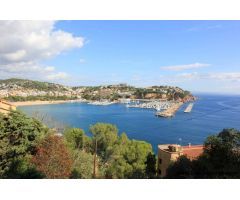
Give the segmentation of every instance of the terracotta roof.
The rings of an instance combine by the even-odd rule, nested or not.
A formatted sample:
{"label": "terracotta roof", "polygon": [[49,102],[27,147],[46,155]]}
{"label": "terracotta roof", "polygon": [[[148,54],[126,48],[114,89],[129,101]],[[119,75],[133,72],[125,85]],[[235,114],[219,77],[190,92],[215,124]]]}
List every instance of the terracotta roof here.
{"label": "terracotta roof", "polygon": [[193,145],[191,146],[183,146],[182,148],[183,154],[187,156],[188,158],[193,159],[197,158],[199,156],[203,153],[203,145]]}

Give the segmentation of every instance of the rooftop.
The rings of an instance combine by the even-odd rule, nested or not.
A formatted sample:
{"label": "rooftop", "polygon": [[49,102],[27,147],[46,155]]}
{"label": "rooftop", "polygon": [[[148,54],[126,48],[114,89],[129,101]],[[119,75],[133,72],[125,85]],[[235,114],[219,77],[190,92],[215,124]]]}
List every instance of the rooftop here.
{"label": "rooftop", "polygon": [[203,147],[205,146],[201,145],[191,145],[187,146],[182,146],[182,150],[184,155],[185,155],[190,159],[194,159],[201,155],[203,152]]}
{"label": "rooftop", "polygon": [[196,158],[202,154],[203,152],[203,145],[195,145],[181,146],[177,144],[164,144],[162,145],[158,145],[158,149],[160,149],[162,151],[173,154],[174,153],[180,153],[187,156],[191,160]]}

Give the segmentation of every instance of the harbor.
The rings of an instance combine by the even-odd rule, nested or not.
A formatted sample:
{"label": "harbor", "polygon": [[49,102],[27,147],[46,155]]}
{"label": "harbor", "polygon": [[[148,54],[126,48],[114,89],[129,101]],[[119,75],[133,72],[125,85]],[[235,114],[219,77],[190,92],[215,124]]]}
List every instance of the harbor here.
{"label": "harbor", "polygon": [[144,102],[140,103],[139,100],[137,103],[131,104],[127,104],[126,107],[131,108],[140,108],[153,109],[158,111],[167,109],[172,106],[173,102],[167,101],[156,101]]}
{"label": "harbor", "polygon": [[130,104],[127,104],[126,107],[131,108],[137,108],[152,109],[156,110],[155,116],[160,117],[167,117],[165,118],[173,117],[175,114],[183,104],[183,102],[169,101],[149,101],[151,102],[146,102]]}
{"label": "harbor", "polygon": [[[159,100],[131,99],[123,99],[120,101],[111,101],[107,100],[93,101],[88,101],[87,103],[91,105],[104,106],[106,106],[118,103],[122,104],[126,104],[126,107],[129,108],[134,108],[151,109],[156,111],[155,116],[160,117],[170,118],[175,116],[175,114],[184,103],[183,102],[173,101]],[[185,113],[189,113],[191,112],[193,107],[193,103],[190,103],[184,111]]]}
{"label": "harbor", "polygon": [[[19,106],[17,109],[23,111],[30,116],[34,116],[37,111],[40,116],[48,116],[60,122],[65,122],[67,125],[81,128],[88,132],[89,128],[89,125],[99,122],[110,123],[117,125],[119,128],[119,134],[126,132],[128,137],[140,140],[149,141],[153,146],[157,147],[159,141],[163,141],[163,143],[171,143],[173,144],[179,141],[179,138],[182,138],[182,145],[186,145],[190,142],[193,144],[198,144],[203,142],[205,137],[212,133],[216,132],[225,127],[235,127],[240,129],[239,116],[240,118],[240,105],[236,106],[236,102],[240,102],[240,96],[222,96],[200,95],[198,101],[194,103],[193,109],[191,113],[184,113],[185,107],[187,107],[190,102],[183,104],[175,114],[175,116],[170,118],[154,116],[157,110],[152,109],[130,108],[126,108],[126,104],[118,103],[107,106],[100,106],[90,105],[85,102],[84,103],[80,102],[59,104]],[[223,110],[216,115],[208,114],[228,107],[231,112]],[[194,118],[196,120],[186,120]],[[222,101],[222,105],[218,103]]]}
{"label": "harbor", "polygon": [[163,111],[156,112],[155,115],[158,117],[165,117],[167,118],[175,116],[175,114],[183,104],[182,102],[178,102],[173,104],[172,104],[169,108]]}

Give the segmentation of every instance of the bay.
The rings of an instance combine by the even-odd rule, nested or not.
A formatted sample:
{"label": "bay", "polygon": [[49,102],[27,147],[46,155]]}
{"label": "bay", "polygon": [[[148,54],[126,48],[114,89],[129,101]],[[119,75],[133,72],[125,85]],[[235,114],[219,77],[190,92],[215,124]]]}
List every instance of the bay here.
{"label": "bay", "polygon": [[115,104],[104,106],[90,105],[86,103],[70,103],[45,105],[23,106],[17,108],[30,116],[34,116],[37,113],[43,116],[49,117],[61,124],[65,126],[77,127],[84,129],[87,134],[89,134],[89,126],[99,122],[115,124],[119,130],[119,134],[125,132],[130,139],[143,140],[151,143],[156,152],[158,144],[175,143],[183,145],[192,144],[202,144],[208,135],[219,133],[224,128],[233,128],[240,129],[240,96],[208,95],[202,94],[197,96],[200,98],[194,103],[193,109],[191,113],[183,113],[184,110],[188,104],[184,104],[179,110],[174,118],[161,118],[155,117],[155,110],[138,108],[128,108],[123,104]]}

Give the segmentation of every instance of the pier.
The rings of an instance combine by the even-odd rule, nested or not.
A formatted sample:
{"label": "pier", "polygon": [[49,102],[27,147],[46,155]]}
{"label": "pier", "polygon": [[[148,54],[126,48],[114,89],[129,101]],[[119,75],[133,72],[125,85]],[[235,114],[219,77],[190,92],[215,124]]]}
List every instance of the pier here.
{"label": "pier", "polygon": [[193,107],[193,103],[190,103],[185,110],[184,113],[190,113],[191,112]]}
{"label": "pier", "polygon": [[179,103],[174,103],[172,106],[167,109],[163,111],[158,112],[157,111],[155,115],[159,117],[167,117],[165,118],[173,117],[178,110],[182,105],[183,103],[181,102],[177,102]]}

